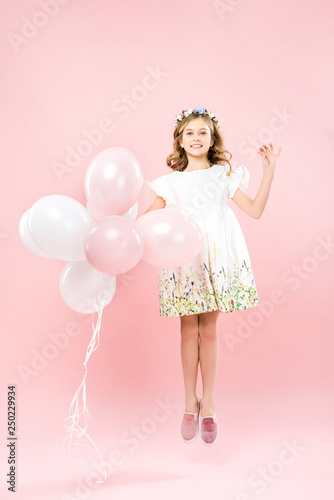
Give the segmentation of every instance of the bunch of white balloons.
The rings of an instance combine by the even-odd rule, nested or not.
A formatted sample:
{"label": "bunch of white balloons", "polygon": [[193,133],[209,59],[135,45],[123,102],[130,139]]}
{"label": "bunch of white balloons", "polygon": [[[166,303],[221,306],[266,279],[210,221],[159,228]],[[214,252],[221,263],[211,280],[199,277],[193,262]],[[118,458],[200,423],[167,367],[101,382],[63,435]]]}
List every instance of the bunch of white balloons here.
{"label": "bunch of white balloons", "polygon": [[76,311],[89,314],[97,311],[110,303],[116,291],[116,275],[124,273],[135,267],[140,260],[159,267],[169,267],[185,264],[199,252],[202,242],[202,236],[199,227],[188,217],[175,210],[167,209],[151,211],[138,218],[138,206],[137,199],[144,182],[142,169],[135,155],[124,147],[112,147],[102,151],[93,158],[86,171],[84,186],[87,202],[87,208],[71,197],[56,194],[43,197],[38,200],[22,215],[19,225],[19,232],[21,240],[30,251],[42,257],[67,261],[60,278],[60,292],[66,304]]}

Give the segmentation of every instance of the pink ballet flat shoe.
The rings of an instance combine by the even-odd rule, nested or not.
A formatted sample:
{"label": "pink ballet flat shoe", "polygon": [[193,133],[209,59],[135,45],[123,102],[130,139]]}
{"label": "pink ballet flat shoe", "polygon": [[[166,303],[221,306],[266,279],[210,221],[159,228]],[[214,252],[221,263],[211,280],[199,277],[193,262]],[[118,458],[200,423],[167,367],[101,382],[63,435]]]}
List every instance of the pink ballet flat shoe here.
{"label": "pink ballet flat shoe", "polygon": [[200,416],[201,422],[201,440],[206,446],[210,446],[214,444],[218,437],[219,433],[219,428],[216,413],[212,416],[206,416],[204,417]]}
{"label": "pink ballet flat shoe", "polygon": [[182,438],[185,443],[189,443],[193,442],[196,438],[198,434],[199,429],[199,425],[200,405],[202,399],[198,398],[198,411],[195,413],[188,412],[184,412],[183,419],[181,425],[181,434]]}

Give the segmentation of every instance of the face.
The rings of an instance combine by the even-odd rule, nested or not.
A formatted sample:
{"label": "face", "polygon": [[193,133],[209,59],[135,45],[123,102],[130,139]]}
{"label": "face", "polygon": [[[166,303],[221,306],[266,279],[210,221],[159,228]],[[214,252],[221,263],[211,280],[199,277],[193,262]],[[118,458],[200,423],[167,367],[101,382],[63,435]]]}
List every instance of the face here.
{"label": "face", "polygon": [[206,156],[209,148],[213,145],[214,141],[211,137],[211,133],[210,129],[205,120],[201,117],[192,120],[188,123],[183,131],[181,140],[180,144],[184,149],[189,156],[198,157]]}

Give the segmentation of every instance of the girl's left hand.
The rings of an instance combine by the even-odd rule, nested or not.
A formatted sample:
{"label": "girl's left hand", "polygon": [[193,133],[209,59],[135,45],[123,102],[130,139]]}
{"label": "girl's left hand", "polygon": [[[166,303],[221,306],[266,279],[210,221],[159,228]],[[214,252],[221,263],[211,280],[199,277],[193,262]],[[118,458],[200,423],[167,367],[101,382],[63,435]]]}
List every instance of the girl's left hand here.
{"label": "girl's left hand", "polygon": [[275,155],[274,151],[273,146],[270,142],[269,144],[270,148],[267,147],[269,146],[263,145],[263,146],[259,148],[258,154],[260,154],[262,158],[262,167],[263,165],[264,172],[268,172],[273,173],[275,168],[277,159],[280,155],[281,151],[281,146],[279,149],[277,153]]}

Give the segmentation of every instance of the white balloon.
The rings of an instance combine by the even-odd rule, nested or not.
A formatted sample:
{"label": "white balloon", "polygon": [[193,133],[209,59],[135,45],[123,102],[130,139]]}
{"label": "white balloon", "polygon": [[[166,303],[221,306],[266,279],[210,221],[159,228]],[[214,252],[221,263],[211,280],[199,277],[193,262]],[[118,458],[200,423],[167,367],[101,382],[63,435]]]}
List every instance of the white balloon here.
{"label": "white balloon", "polygon": [[[121,215],[123,216],[130,219],[131,220],[136,220],[138,213],[138,202],[135,202],[133,206],[128,210],[124,213]],[[89,213],[93,216],[92,213],[92,211],[90,207],[88,201],[86,205],[86,206]]]}
{"label": "white balloon", "polygon": [[121,215],[128,218],[134,221],[135,220],[136,220],[138,213],[138,202],[135,202],[133,206],[128,210],[124,213]]}
{"label": "white balloon", "polygon": [[87,261],[69,262],[62,271],[59,284],[62,297],[67,305],[77,312],[90,314],[98,311],[101,306],[103,308],[111,302],[116,290],[116,276],[103,273],[96,269]]}
{"label": "white balloon", "polygon": [[88,230],[94,222],[92,217],[88,210],[80,203],[76,200],[64,195],[49,195],[40,199],[31,207],[28,218],[28,224],[32,240],[43,251],[56,259],[68,261],[82,261],[86,260],[84,249],[84,240]]}
{"label": "white balloon", "polygon": [[33,240],[31,236],[28,223],[28,219],[30,210],[30,207],[22,216],[19,223],[19,233],[21,240],[28,250],[39,256],[47,258],[54,258],[49,255],[37,246],[37,245]]}

